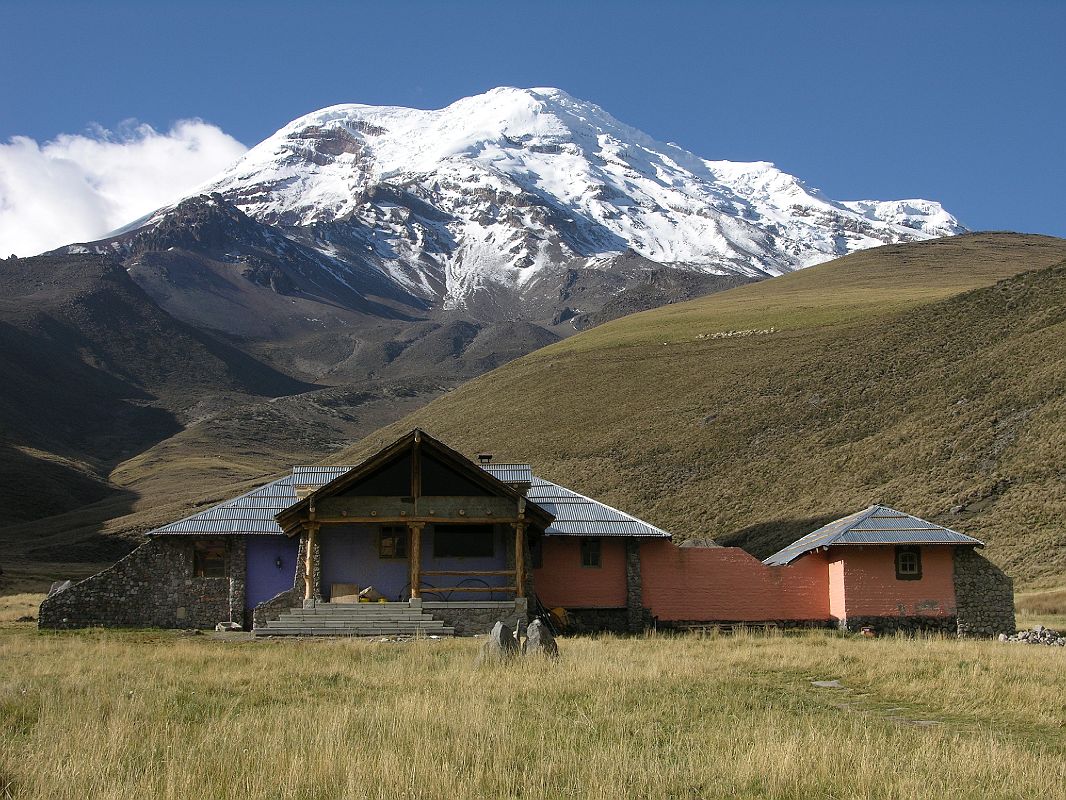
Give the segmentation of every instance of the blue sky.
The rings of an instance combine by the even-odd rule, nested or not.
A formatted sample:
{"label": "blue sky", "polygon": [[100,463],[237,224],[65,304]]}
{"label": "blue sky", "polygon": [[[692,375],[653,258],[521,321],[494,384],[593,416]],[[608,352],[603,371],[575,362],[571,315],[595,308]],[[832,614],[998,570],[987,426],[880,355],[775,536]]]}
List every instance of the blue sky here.
{"label": "blue sky", "polygon": [[674,141],[706,158],[771,161],[837,199],[925,197],[942,201],[967,226],[1066,235],[1063,188],[1066,183],[1066,2],[960,3],[857,2],[753,3],[434,2],[344,3],[320,2],[130,3],[99,0],[93,3],[5,2],[0,5],[0,75],[0,143],[22,135],[43,144],[62,133],[84,133],[94,124],[112,129],[131,118],[165,131],[177,120],[199,117],[250,146],[300,114],[342,101],[436,107],[498,85],[558,86],[662,140]]}

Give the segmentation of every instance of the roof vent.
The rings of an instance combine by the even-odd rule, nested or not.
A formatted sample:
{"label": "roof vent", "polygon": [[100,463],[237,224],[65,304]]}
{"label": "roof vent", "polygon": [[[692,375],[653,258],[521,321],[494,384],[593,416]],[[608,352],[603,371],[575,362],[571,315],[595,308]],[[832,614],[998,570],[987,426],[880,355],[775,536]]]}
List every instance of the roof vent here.
{"label": "roof vent", "polygon": [[480,464],[487,464],[491,462],[493,457],[493,453],[483,452],[477,454],[477,458]]}

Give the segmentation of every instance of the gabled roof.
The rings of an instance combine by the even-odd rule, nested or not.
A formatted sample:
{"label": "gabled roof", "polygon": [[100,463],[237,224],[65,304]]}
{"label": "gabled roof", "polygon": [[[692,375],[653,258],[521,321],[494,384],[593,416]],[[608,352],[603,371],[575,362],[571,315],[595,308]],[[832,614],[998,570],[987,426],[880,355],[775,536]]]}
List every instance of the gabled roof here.
{"label": "gabled roof", "polygon": [[[513,486],[498,479],[490,472],[480,468],[464,456],[420,429],[415,428],[361,463],[329,480],[295,503],[277,514],[277,519],[284,531],[291,532],[303,516],[307,515],[317,500],[339,494],[349,487],[365,479],[409,452],[429,453],[434,458],[495,496],[508,497],[518,501],[526,496]],[[532,503],[526,506],[526,513],[546,526],[550,523],[550,516]]]}
{"label": "gabled roof", "polygon": [[868,508],[830,523],[810,533],[764,560],[764,564],[775,566],[787,565],[797,558],[820,547],[862,545],[950,544],[984,546],[983,542],[974,538],[882,505],[873,505]]}
{"label": "gabled roof", "polygon": [[527,498],[553,515],[556,519],[545,529],[545,534],[551,536],[625,536],[671,538],[671,534],[624,512],[533,475]]}
{"label": "gabled roof", "polygon": [[[347,466],[324,467],[297,467],[292,473],[245,494],[151,531],[148,535],[197,534],[201,535],[284,534],[274,517],[297,502],[295,487],[321,486],[354,468]],[[634,536],[670,538],[670,534],[637,518],[532,474],[528,464],[490,464],[478,465],[484,471],[507,482],[531,484],[526,498],[556,518],[546,529],[546,535],[571,536]]]}

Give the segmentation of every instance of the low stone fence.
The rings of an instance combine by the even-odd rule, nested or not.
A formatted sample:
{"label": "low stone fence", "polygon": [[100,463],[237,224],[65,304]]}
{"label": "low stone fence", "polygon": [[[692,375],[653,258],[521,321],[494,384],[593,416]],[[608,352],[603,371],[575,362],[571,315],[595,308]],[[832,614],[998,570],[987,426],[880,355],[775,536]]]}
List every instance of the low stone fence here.
{"label": "low stone fence", "polygon": [[295,588],[282,591],[270,599],[263,602],[256,606],[253,611],[253,627],[262,627],[268,620],[277,620],[284,611],[302,606],[304,593],[303,589]]}

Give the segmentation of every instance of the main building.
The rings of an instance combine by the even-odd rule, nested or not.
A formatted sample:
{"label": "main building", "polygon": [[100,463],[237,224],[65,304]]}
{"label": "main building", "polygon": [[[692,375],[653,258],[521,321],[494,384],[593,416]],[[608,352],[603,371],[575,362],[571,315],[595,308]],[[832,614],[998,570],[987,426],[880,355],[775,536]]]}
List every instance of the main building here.
{"label": "main building", "polygon": [[685,627],[719,624],[867,627],[882,631],[930,629],[963,635],[990,635],[1014,631],[1012,581],[975,550],[984,544],[971,537],[881,505],[871,507],[812,532],[762,562],[737,547],[675,545],[669,532],[533,474],[529,465],[472,461],[417,428],[356,467],[303,467],[246,494],[149,532],[147,542],[110,568],[47,598],[40,608],[40,627],[63,628],[95,625],[206,628],[227,621],[267,635],[412,633],[465,634],[484,632],[497,618],[516,625],[538,613],[551,613],[573,631],[639,632],[651,627]]}

